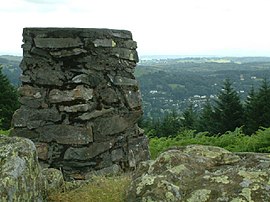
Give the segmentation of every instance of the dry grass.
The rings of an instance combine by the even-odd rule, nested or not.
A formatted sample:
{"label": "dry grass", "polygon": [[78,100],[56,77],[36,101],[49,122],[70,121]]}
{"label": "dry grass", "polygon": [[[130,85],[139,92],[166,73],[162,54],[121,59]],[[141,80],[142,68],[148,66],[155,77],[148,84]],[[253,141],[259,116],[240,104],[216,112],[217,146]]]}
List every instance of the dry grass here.
{"label": "dry grass", "polygon": [[94,177],[90,184],[88,183],[80,187],[70,191],[60,192],[60,191],[50,195],[49,197],[49,201],[54,202],[77,202],[81,201],[86,202],[119,202],[124,201],[124,198],[125,192],[131,180],[131,179],[130,175],[123,175],[119,176],[107,177],[102,176]]}

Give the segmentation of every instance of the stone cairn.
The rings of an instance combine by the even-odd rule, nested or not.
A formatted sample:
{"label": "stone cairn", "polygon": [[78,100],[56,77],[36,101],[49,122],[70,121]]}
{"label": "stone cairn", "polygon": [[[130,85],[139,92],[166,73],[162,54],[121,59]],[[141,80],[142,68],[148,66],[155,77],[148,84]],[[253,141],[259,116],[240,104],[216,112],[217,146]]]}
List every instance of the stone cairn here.
{"label": "stone cairn", "polygon": [[62,170],[66,179],[85,179],[89,173],[105,170],[109,172],[119,169],[126,170],[134,169],[139,162],[149,159],[148,141],[137,123],[142,114],[141,98],[137,82],[133,74],[138,58],[136,50],[137,44],[133,41],[131,32],[123,30],[76,28],[23,28],[23,59],[20,65],[23,72],[21,77],[22,85],[19,89],[21,107],[14,113],[12,135],[30,138],[35,143],[38,153],[39,161],[43,167],[54,167]]}

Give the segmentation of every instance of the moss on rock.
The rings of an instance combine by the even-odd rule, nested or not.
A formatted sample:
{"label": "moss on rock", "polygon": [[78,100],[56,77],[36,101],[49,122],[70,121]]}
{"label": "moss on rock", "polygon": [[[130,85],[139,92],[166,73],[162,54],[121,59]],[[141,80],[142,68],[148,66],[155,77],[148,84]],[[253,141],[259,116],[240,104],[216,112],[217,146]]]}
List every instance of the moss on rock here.
{"label": "moss on rock", "polygon": [[[270,201],[270,159],[269,154],[245,153],[232,153],[224,149],[218,147],[195,145],[191,145],[185,147],[173,148],[161,154],[156,160],[144,162],[139,166],[135,174],[127,192],[126,201],[153,201],[172,202],[176,201],[193,202],[211,202],[222,201],[226,202],[257,201],[266,202]],[[139,192],[135,190],[139,188]]]}
{"label": "moss on rock", "polygon": [[36,150],[34,143],[30,140],[25,138],[14,137],[0,136],[0,163],[1,167],[0,178],[0,202],[11,201],[41,201],[45,200],[46,196],[46,182],[41,172],[41,169],[38,163],[37,155]]}

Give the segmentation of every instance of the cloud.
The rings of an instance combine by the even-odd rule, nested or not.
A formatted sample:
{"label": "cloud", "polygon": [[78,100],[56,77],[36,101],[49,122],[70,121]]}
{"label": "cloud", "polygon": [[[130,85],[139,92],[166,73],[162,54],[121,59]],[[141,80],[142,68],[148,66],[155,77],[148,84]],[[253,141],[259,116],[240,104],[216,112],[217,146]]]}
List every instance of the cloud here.
{"label": "cloud", "polygon": [[39,4],[60,4],[69,2],[69,0],[24,0],[25,2]]}

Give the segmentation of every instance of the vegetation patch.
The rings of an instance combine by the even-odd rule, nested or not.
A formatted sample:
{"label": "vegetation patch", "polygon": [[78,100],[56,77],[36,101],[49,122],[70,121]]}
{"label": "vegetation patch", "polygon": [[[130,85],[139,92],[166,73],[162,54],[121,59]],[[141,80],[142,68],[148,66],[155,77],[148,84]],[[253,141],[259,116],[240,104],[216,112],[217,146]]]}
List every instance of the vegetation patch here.
{"label": "vegetation patch", "polygon": [[149,143],[151,158],[154,159],[161,153],[165,151],[170,148],[177,146],[184,146],[193,144],[208,145],[221,147],[226,149],[232,152],[263,152],[267,153],[270,152],[270,128],[263,128],[258,130],[254,135],[248,136],[243,133],[242,128],[238,128],[232,132],[229,131],[222,135],[209,136],[209,133],[205,132],[196,133],[196,130],[186,130],[180,133],[175,136],[163,137],[160,138],[156,137],[150,138],[150,143]]}
{"label": "vegetation patch", "polygon": [[62,190],[60,190],[49,196],[49,201],[54,202],[76,202],[80,201],[87,202],[119,202],[124,201],[124,198],[126,190],[131,181],[130,175],[122,174],[124,175],[107,177],[103,176],[96,176],[90,181],[84,185],[80,187],[73,190],[65,190],[65,185]]}
{"label": "vegetation patch", "polygon": [[1,130],[0,128],[0,135],[7,135],[7,137],[10,133],[10,130]]}

